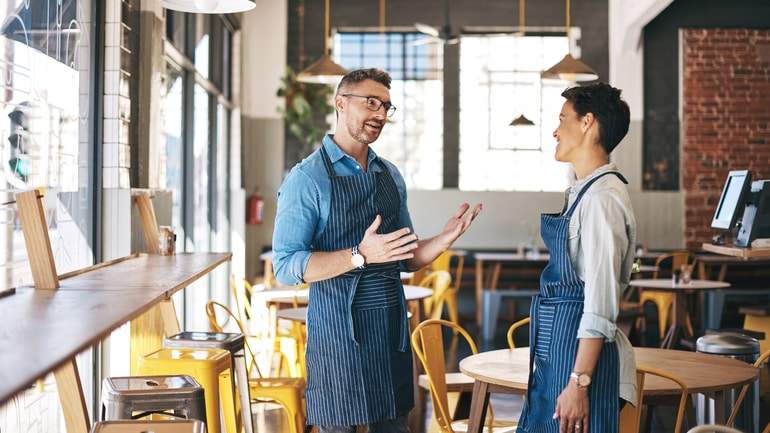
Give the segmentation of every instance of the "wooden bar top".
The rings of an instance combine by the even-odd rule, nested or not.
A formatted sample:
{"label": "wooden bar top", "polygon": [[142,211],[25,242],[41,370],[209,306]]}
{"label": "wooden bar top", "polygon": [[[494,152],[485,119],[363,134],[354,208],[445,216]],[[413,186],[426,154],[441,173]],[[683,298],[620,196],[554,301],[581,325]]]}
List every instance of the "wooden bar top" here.
{"label": "wooden bar top", "polygon": [[746,259],[757,258],[766,258],[770,257],[770,248],[743,248],[726,245],[716,245],[708,243],[702,243],[702,249],[709,252]]}
{"label": "wooden bar top", "polygon": [[171,256],[134,255],[59,276],[61,287],[57,289],[36,289],[32,287],[20,287],[15,294],[0,299],[0,394],[0,405],[38,379],[104,338],[121,325],[135,318],[179,290],[189,285],[221,264],[231,259],[231,253],[190,253]]}

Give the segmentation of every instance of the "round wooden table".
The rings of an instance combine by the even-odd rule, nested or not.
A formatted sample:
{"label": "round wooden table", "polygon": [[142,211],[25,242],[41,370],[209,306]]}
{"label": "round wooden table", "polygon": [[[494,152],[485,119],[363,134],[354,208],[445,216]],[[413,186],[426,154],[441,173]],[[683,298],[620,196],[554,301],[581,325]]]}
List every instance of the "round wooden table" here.
{"label": "round wooden table", "polygon": [[[305,324],[307,320],[307,315],[308,307],[299,307],[297,308],[290,308],[279,310],[276,314],[277,318],[296,322]],[[411,318],[411,313],[407,312],[407,316]]]}
{"label": "round wooden table", "polygon": [[[290,293],[286,292],[288,296],[280,296],[267,299],[266,302],[269,304],[294,305],[307,305],[309,301],[309,289],[301,289],[299,290],[295,290]],[[406,302],[421,300],[430,297],[433,292],[431,289],[419,286],[409,285],[403,285]]]}
{"label": "round wooden table", "polygon": [[[634,348],[637,364],[656,368],[675,374],[687,384],[690,393],[714,394],[720,399],[725,391],[753,382],[757,378],[758,370],[751,365],[734,359],[699,353],[653,348]],[[522,394],[527,392],[529,371],[529,348],[517,348],[491,351],[469,356],[460,362],[460,371],[475,380],[468,432],[481,433],[490,392],[516,393]],[[656,376],[647,376],[644,385],[644,395],[679,395],[680,389],[675,383]],[[718,423],[725,423],[722,418]]]}
{"label": "round wooden table", "polygon": [[662,342],[660,347],[669,348],[673,348],[678,344],[682,330],[686,328],[685,324],[686,318],[686,295],[700,291],[729,288],[730,284],[722,281],[702,280],[692,280],[687,284],[678,283],[674,284],[670,278],[664,279],[639,279],[631,280],[628,285],[643,289],[672,292],[673,298],[671,325]]}

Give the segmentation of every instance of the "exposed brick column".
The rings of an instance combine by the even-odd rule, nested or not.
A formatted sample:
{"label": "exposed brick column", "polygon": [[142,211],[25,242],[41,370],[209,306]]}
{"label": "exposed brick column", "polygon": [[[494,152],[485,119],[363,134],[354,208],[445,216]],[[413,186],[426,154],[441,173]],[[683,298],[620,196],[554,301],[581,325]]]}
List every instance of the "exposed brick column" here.
{"label": "exposed brick column", "polygon": [[685,193],[685,241],[689,247],[697,247],[713,235],[710,225],[727,173],[732,169],[751,169],[756,179],[770,178],[770,31],[743,29],[684,29],[682,37],[683,92],[682,135],[682,186]]}

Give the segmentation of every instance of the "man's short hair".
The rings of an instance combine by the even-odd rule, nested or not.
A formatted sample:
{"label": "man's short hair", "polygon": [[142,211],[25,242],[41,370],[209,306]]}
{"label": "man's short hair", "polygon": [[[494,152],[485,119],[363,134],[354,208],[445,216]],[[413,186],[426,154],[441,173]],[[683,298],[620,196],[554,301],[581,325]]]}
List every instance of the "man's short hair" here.
{"label": "man's short hair", "polygon": [[384,85],[387,89],[391,89],[391,78],[389,74],[381,69],[373,68],[369,68],[365,69],[359,69],[348,72],[341,80],[337,88],[337,94],[340,94],[341,89],[345,88],[349,85],[361,82],[365,80],[372,80]]}
{"label": "man's short hair", "polygon": [[582,86],[578,86],[566,89],[561,95],[571,102],[578,115],[582,117],[591,112],[596,118],[599,125],[599,136],[600,144],[609,155],[625,136],[629,128],[630,116],[629,106],[621,97],[621,90],[604,83],[600,82]]}

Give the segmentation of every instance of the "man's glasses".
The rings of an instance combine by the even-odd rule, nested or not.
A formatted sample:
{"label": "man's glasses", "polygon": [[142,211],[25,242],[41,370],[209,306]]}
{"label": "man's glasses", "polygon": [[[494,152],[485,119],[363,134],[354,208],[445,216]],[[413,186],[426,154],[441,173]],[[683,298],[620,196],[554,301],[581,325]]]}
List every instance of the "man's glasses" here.
{"label": "man's glasses", "polygon": [[396,107],[389,102],[384,102],[379,99],[375,97],[358,95],[348,93],[346,94],[341,94],[341,96],[346,97],[351,97],[364,98],[366,101],[366,108],[371,111],[375,112],[379,111],[381,107],[384,107],[387,117],[392,117],[396,111]]}

